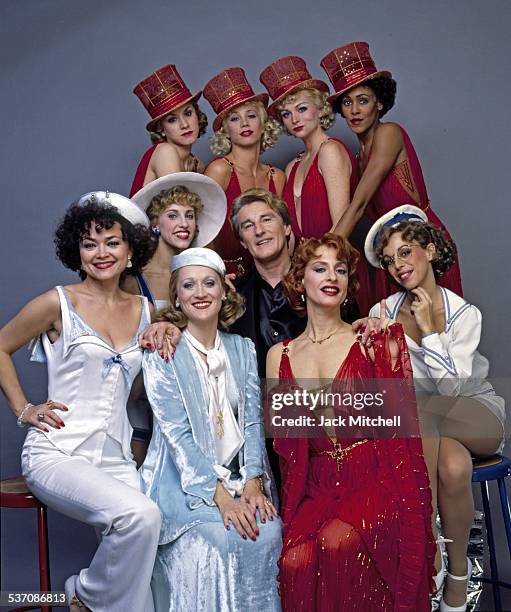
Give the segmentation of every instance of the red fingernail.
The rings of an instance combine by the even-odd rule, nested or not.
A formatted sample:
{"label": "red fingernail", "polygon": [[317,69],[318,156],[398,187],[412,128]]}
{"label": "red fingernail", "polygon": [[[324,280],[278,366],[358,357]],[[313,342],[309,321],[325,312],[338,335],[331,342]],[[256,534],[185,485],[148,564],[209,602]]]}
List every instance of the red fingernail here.
{"label": "red fingernail", "polygon": [[256,532],[257,537],[258,536],[260,535],[260,531],[258,529]]}
{"label": "red fingernail", "polygon": [[247,536],[244,534],[243,533],[242,538],[245,540],[247,540]]}
{"label": "red fingernail", "polygon": [[151,343],[148,343],[147,346],[148,349],[151,350],[153,349],[153,347]]}
{"label": "red fingernail", "polygon": [[255,543],[256,539],[256,536],[252,536],[251,538],[253,542],[254,541]]}
{"label": "red fingernail", "polygon": [[162,351],[159,352],[161,358],[164,359],[164,355]]}
{"label": "red fingernail", "polygon": [[172,352],[171,355],[172,360],[174,360],[174,352]]}
{"label": "red fingernail", "polygon": [[227,525],[224,527],[228,530],[230,530],[230,526],[228,525]]}
{"label": "red fingernail", "polygon": [[167,364],[169,360],[168,357],[169,356],[165,356],[165,361]]}
{"label": "red fingernail", "polygon": [[265,523],[266,521],[265,517],[264,519],[263,517],[262,522]]}
{"label": "red fingernail", "polygon": [[49,432],[49,429],[45,428],[44,427],[43,431],[48,432]]}

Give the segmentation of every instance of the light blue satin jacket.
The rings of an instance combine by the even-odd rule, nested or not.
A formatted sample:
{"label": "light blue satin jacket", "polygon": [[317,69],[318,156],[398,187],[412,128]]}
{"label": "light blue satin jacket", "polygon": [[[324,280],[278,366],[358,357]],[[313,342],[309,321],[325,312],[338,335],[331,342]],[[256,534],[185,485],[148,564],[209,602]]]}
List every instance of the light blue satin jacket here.
{"label": "light blue satin jacket", "polygon": [[[188,529],[199,523],[221,521],[221,515],[213,501],[218,477],[212,466],[216,464],[215,445],[208,417],[208,402],[194,358],[186,342],[179,341],[173,360],[164,361],[157,352],[145,352],[143,360],[144,385],[154,416],[152,437],[145,461],[140,469],[143,491],[159,506],[162,516],[160,544],[172,542]],[[276,495],[265,447],[260,389],[254,345],[251,340],[238,335],[219,332],[226,351],[231,371],[238,394],[238,424],[245,437],[245,442],[238,456],[240,468],[244,468],[247,480],[262,475],[265,482],[266,494],[277,504]]]}

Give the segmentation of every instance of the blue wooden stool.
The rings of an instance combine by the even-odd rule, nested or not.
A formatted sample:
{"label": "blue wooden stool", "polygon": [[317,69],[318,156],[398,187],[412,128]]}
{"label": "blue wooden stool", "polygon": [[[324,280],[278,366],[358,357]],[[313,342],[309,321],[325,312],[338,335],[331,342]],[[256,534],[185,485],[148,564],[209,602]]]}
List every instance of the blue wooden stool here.
{"label": "blue wooden stool", "polygon": [[480,483],[489,553],[491,578],[480,578],[481,581],[493,584],[492,585],[495,608],[496,612],[503,611],[500,593],[500,587],[511,589],[511,584],[499,579],[493,528],[489,500],[489,492],[488,481],[497,481],[509,552],[511,559],[511,519],[510,506],[505,482],[505,478],[511,475],[511,462],[509,458],[497,455],[488,459],[474,462],[472,481]]}

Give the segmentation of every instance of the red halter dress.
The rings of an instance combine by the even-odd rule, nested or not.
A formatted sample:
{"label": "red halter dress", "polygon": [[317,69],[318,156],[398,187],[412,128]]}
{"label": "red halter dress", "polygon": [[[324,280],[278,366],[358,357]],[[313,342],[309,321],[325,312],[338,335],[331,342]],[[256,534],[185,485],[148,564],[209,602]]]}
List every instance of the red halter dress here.
{"label": "red halter dress", "polygon": [[[282,478],[281,514],[284,528],[279,578],[283,612],[303,611],[311,612],[430,612],[429,594],[434,570],[435,545],[431,528],[431,497],[420,437],[367,439],[336,437],[345,453],[342,462],[331,456],[334,444],[325,432],[314,437],[297,437],[279,431],[273,444],[280,458]],[[346,390],[355,380],[358,387],[369,379],[388,391],[385,402],[389,410],[409,417],[408,423],[415,424],[418,433],[415,397],[408,353],[401,324],[393,324],[385,334],[374,335],[375,363],[367,357],[358,343],[353,345],[332,382],[332,391]],[[288,353],[289,341],[285,341],[280,364],[279,384],[271,393],[300,388],[293,374]],[[395,339],[399,348],[398,363],[391,368],[388,347],[389,334]],[[296,416],[296,406],[291,406],[290,415]]]}
{"label": "red halter dress", "polygon": [[[304,179],[301,192],[301,227],[298,222],[294,192],[294,185],[296,174],[302,154],[297,157],[287,180],[283,193],[283,198],[287,204],[292,220],[292,228],[297,240],[314,237],[319,238],[331,229],[332,225],[325,182],[320,172],[318,164],[319,149]],[[360,284],[360,288],[356,296],[361,314],[365,316],[374,303],[374,297],[371,291],[368,267],[365,258],[361,255],[357,267],[357,271]],[[352,197],[358,182],[356,167],[356,162],[351,152],[343,142],[335,138],[328,138],[341,144],[349,155],[352,167],[350,179],[350,198]],[[361,245],[356,248],[362,253]]]}
{"label": "red halter dress", "polygon": [[[234,164],[226,157],[215,158],[222,159],[231,167],[231,174],[228,186],[225,191],[227,202],[227,215],[223,226],[214,241],[215,249],[220,255],[225,262],[228,273],[235,273],[239,276],[242,276],[252,268],[253,264],[252,258],[246,249],[243,248],[233,232],[229,220],[233,202],[242,193],[239,180],[235,170]],[[275,168],[269,165],[269,182],[268,189],[271,193],[276,194],[276,189],[274,181]]]}
{"label": "red halter dress", "polygon": [[[446,234],[450,237],[443,223],[430,207],[429,199],[420,163],[414,148],[408,135],[404,129],[400,127],[404,139],[407,155],[407,159],[392,168],[381,184],[379,188],[366,210],[367,217],[374,221],[384,214],[399,206],[406,204],[414,204],[423,210],[432,224],[445,230]],[[458,295],[463,296],[460,269],[458,258],[456,260],[446,273],[438,280],[438,284],[449,289]],[[375,270],[375,303],[400,289],[390,281],[389,275],[382,270]],[[418,203],[410,194],[418,195]]]}

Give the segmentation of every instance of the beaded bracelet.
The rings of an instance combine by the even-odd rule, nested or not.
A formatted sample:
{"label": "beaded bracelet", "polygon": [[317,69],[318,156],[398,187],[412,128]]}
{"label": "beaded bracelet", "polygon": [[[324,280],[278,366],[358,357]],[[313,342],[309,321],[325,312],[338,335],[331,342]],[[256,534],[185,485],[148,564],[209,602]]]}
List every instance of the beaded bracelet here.
{"label": "beaded bracelet", "polygon": [[27,410],[35,405],[31,404],[33,403],[28,402],[23,408],[21,412],[17,418],[17,426],[21,428],[26,427],[27,423],[23,421],[23,417]]}

